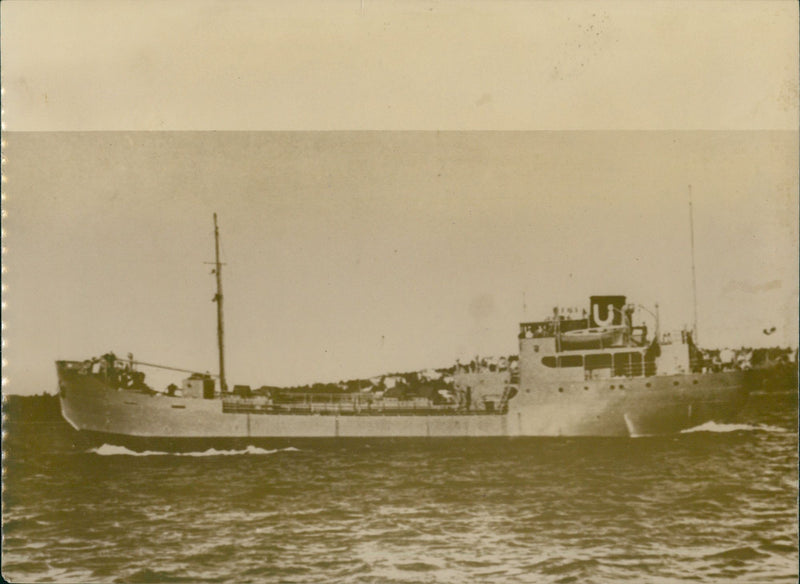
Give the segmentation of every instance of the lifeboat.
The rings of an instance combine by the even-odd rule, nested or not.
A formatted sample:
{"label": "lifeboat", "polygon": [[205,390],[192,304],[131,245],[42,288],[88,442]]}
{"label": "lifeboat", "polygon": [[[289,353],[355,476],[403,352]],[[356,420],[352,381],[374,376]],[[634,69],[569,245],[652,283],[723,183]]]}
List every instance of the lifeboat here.
{"label": "lifeboat", "polygon": [[565,332],[561,334],[561,350],[577,350],[600,349],[619,345],[623,344],[625,333],[628,328],[624,325],[589,328]]}

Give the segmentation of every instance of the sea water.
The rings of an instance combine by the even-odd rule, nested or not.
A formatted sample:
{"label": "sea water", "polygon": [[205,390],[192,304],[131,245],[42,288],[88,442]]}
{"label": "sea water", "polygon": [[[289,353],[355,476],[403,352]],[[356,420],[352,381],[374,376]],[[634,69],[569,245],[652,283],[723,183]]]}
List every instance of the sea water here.
{"label": "sea water", "polygon": [[461,584],[465,582],[796,582],[798,577],[798,472],[797,393],[754,395],[736,424],[709,423],[679,435],[630,438],[576,438],[312,441],[273,448],[253,445],[239,450],[212,449],[187,452],[135,451],[112,445],[81,446],[67,425],[6,422],[2,573],[11,582],[421,582]]}

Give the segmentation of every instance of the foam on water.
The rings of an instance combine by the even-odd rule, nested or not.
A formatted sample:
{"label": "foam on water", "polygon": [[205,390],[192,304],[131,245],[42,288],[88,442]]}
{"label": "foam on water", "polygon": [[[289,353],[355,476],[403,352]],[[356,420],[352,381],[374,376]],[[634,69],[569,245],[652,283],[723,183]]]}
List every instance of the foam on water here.
{"label": "foam on water", "polygon": [[727,424],[710,421],[698,426],[681,431],[683,433],[706,432],[721,433],[741,431],[759,431],[775,433],[785,433],[789,430],[780,427],[763,424],[729,423]]}
{"label": "foam on water", "polygon": [[90,449],[86,452],[106,456],[113,456],[117,455],[134,456],[180,456],[199,457],[220,456],[243,455],[257,455],[274,454],[280,452],[295,452],[300,450],[293,447],[289,447],[281,449],[265,449],[250,445],[243,449],[239,450],[219,450],[211,448],[201,452],[177,452],[155,451],[146,451],[138,452],[125,447],[107,444],[104,444],[98,447]]}

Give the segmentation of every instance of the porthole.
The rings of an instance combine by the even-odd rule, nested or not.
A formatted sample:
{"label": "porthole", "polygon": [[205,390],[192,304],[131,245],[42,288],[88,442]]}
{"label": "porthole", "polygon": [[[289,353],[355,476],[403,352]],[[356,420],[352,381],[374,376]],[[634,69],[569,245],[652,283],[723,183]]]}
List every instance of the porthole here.
{"label": "porthole", "polygon": [[610,387],[611,390],[615,389],[615,387],[616,386],[612,385]]}
{"label": "porthole", "polygon": [[624,389],[624,385],[620,384],[622,385],[619,385],[619,389]]}
{"label": "porthole", "polygon": [[526,389],[526,393],[530,394],[531,390],[530,389]]}
{"label": "porthole", "polygon": [[694,379],[693,382],[693,384],[696,384],[694,385],[698,384],[698,380],[696,379]]}
{"label": "porthole", "polygon": [[559,387],[558,390],[559,392],[563,392],[563,390],[564,392],[563,387]]}
{"label": "porthole", "polygon": [[647,382],[646,385],[646,387],[649,387],[647,388],[651,387],[651,383],[649,382]]}
{"label": "porthole", "polygon": [[674,386],[678,386],[679,384],[679,382],[678,381],[674,381],[673,384]]}
{"label": "porthole", "polygon": [[584,386],[584,390],[588,390],[590,388],[588,386]]}

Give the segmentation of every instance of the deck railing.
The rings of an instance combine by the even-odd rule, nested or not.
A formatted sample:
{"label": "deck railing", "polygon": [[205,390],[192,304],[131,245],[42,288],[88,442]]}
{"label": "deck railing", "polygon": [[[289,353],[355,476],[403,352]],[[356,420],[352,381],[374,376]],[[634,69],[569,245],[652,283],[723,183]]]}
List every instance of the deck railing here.
{"label": "deck railing", "polygon": [[316,401],[276,402],[263,398],[225,398],[222,405],[224,413],[277,414],[357,415],[396,415],[400,414],[413,415],[475,415],[504,413],[505,407],[501,408],[466,409],[458,404],[435,404],[428,400],[383,400],[379,399],[367,401],[348,400],[325,402]]}

